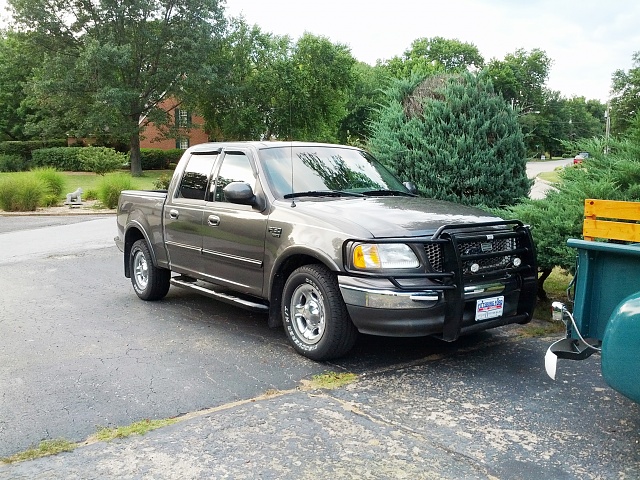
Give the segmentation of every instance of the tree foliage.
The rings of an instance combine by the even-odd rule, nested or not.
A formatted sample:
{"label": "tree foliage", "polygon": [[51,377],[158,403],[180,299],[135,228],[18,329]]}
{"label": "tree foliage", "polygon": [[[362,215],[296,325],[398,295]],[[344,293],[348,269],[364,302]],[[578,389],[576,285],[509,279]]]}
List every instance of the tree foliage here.
{"label": "tree foliage", "polygon": [[0,141],[7,140],[23,140],[28,137],[25,131],[26,117],[33,112],[21,103],[26,98],[25,86],[33,70],[44,55],[31,40],[33,36],[28,33],[10,32],[0,36]]}
{"label": "tree foliage", "polygon": [[43,113],[33,119],[32,129],[50,133],[54,129],[73,129],[79,134],[103,134],[128,140],[131,150],[131,169],[133,174],[140,174],[140,120],[157,110],[158,104],[169,95],[178,95],[182,86],[201,77],[204,59],[214,37],[219,34],[224,23],[219,0],[186,0],[179,2],[167,0],[131,0],[125,3],[102,0],[87,2],[67,2],[63,0],[10,0],[17,23],[25,29],[33,31],[50,53],[32,78],[30,92],[31,104]]}
{"label": "tree foliage", "polygon": [[540,109],[544,102],[544,86],[548,78],[552,62],[545,52],[539,49],[534,49],[530,52],[518,48],[514,53],[507,54],[503,60],[493,59],[488,63],[486,69],[493,82],[495,90],[499,93],[516,109],[524,113]]}
{"label": "tree foliage", "polygon": [[396,78],[408,78],[412,75],[427,75],[439,72],[458,72],[481,68],[484,64],[484,59],[475,45],[470,43],[462,42],[456,39],[446,39],[442,37],[435,37],[431,38],[419,38],[413,41],[410,48],[406,50],[402,56],[398,56],[378,64],[386,69]]}
{"label": "tree foliage", "polygon": [[331,43],[327,38],[306,34],[294,43],[288,38],[263,33],[257,26],[250,27],[241,19],[234,19],[220,51],[212,52],[209,61],[216,66],[217,82],[212,81],[194,95],[201,110],[206,118],[215,138],[222,139],[252,140],[278,138],[292,138],[307,140],[337,141],[340,122],[347,114],[346,105],[355,81],[354,67],[356,63],[347,47]]}
{"label": "tree foliage", "polygon": [[537,252],[538,265],[542,273],[539,283],[539,297],[545,298],[544,281],[556,265],[571,272],[575,266],[576,251],[566,245],[568,238],[581,238],[585,199],[590,198],[613,200],[623,200],[640,201],[640,144],[628,140],[611,142],[609,155],[604,155],[605,138],[585,140],[567,147],[571,149],[591,152],[588,161],[580,165],[563,169],[560,174],[560,180],[544,199],[536,200],[528,199],[519,204],[497,212],[507,218],[517,218],[531,225]]}
{"label": "tree foliage", "polygon": [[640,51],[636,51],[632,56],[633,66],[629,71],[619,70],[615,71],[612,77],[612,92],[611,109],[612,131],[617,134],[624,134],[633,126],[639,122],[638,118],[640,114]]}
{"label": "tree foliage", "polygon": [[453,76],[443,75],[399,81],[388,91],[388,104],[380,110],[378,119],[373,124],[369,147],[373,154],[403,178],[414,182],[422,194],[429,197],[475,205],[496,206],[509,205],[528,195],[531,183],[527,178],[525,154],[522,134],[515,113],[501,96],[495,94],[490,82],[484,77],[466,73]]}

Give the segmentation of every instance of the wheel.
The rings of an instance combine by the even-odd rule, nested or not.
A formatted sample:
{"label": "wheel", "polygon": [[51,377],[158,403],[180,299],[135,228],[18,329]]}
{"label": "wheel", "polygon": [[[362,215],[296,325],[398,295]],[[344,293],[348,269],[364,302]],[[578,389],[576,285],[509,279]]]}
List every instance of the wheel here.
{"label": "wheel", "polygon": [[323,265],[312,264],[298,268],[290,275],[285,284],[283,292],[282,309],[285,331],[295,350],[305,356],[314,360],[327,360],[345,355],[353,346],[357,338],[357,331],[350,319],[339,289],[335,275]]}
{"label": "wheel", "polygon": [[131,280],[134,290],[138,297],[144,300],[158,300],[163,298],[168,292],[170,285],[170,270],[159,268],[153,265],[152,259],[149,248],[145,240],[141,239],[133,243],[130,254],[130,266]]}

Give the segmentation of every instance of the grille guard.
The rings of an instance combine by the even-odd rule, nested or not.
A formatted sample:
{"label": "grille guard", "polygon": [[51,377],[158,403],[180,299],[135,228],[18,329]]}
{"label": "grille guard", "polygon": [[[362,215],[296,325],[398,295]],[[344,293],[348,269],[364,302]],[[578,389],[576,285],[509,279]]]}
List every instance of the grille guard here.
{"label": "grille guard", "polygon": [[[536,300],[537,290],[537,268],[535,248],[529,228],[517,220],[458,225],[454,224],[441,226],[432,236],[412,239],[404,238],[375,239],[375,243],[402,243],[421,246],[436,244],[442,246],[442,272],[426,271],[416,273],[396,272],[382,273],[358,271],[345,267],[346,272],[357,277],[386,279],[400,290],[414,290],[422,288],[442,292],[443,298],[447,305],[442,336],[442,340],[453,341],[459,337],[462,327],[462,322],[465,303],[465,286],[475,283],[517,277],[520,291],[516,316],[520,322],[530,320]],[[513,241],[515,248],[501,251],[496,251],[465,253],[461,251],[461,245],[471,242],[491,242],[496,240]],[[496,268],[490,267],[473,274],[464,266],[470,262],[489,261],[505,257]],[[421,287],[402,285],[402,279],[426,279],[434,282],[427,287]],[[343,258],[347,258],[347,245],[352,242],[371,242],[371,239],[354,239],[344,243]],[[517,255],[522,262],[518,268],[505,258]]]}

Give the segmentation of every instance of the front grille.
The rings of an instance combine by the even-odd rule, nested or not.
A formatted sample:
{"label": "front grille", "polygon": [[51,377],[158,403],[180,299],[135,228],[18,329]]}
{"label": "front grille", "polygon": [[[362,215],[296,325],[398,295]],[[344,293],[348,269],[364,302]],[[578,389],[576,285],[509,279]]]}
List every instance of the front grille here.
{"label": "front grille", "polygon": [[[519,239],[511,237],[479,241],[480,240],[468,241],[460,240],[458,244],[458,253],[460,256],[467,255],[472,255],[495,254],[502,251],[505,255],[493,256],[471,260],[466,260],[462,262],[463,275],[467,275],[472,274],[471,269],[471,264],[476,263],[480,266],[476,274],[507,268],[513,262],[513,255],[508,254],[519,247]],[[431,272],[443,272],[444,256],[442,243],[425,243],[424,250],[431,268]]]}
{"label": "front grille", "polygon": [[461,241],[458,245],[458,250],[460,255],[473,255],[494,254],[502,251],[504,255],[481,258],[463,261],[463,273],[466,275],[471,274],[471,265],[475,263],[479,266],[478,274],[494,270],[505,269],[512,263],[514,257],[508,253],[518,248],[518,242],[516,238],[502,238],[483,241]]}
{"label": "front grille", "polygon": [[426,243],[424,247],[429,263],[433,272],[443,272],[443,262],[442,245],[435,243]]}

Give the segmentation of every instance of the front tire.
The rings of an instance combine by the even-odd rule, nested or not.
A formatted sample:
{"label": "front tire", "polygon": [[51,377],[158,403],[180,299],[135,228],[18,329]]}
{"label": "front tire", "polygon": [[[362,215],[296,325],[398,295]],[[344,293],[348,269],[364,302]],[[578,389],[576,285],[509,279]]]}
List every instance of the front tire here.
{"label": "front tire", "polygon": [[306,357],[319,361],[327,360],[343,356],[351,350],[357,338],[357,331],[350,319],[334,274],[323,265],[312,264],[298,268],[290,275],[285,284],[283,292],[282,309],[285,331],[295,350]]}
{"label": "front tire", "polygon": [[144,239],[140,239],[133,244],[131,250],[129,259],[130,263],[131,282],[135,292],[139,298],[150,301],[162,299],[168,292],[170,285],[170,270],[159,268],[153,265],[153,260],[148,245]]}

